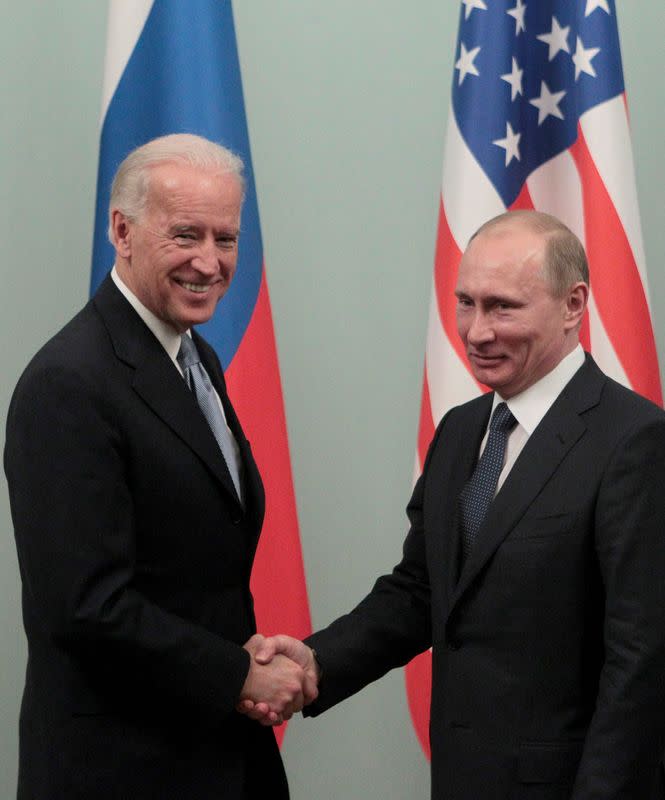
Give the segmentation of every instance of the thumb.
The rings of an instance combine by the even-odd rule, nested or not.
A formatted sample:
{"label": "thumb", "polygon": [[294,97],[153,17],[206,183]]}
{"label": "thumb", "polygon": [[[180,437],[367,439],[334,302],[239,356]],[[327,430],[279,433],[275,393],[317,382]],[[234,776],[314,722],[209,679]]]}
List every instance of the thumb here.
{"label": "thumb", "polygon": [[258,663],[264,665],[270,663],[277,652],[277,643],[275,637],[268,637],[261,642],[254,654],[254,660]]}
{"label": "thumb", "polygon": [[256,633],[242,646],[251,653],[255,651],[265,640],[265,638],[261,633]]}

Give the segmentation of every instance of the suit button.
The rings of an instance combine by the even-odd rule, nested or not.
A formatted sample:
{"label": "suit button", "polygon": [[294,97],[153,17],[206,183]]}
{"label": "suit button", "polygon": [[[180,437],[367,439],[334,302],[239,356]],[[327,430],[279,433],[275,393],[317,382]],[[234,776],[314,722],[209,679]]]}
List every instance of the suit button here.
{"label": "suit button", "polygon": [[451,651],[456,651],[460,649],[460,643],[456,638],[452,638],[448,640],[447,645],[447,649]]}
{"label": "suit button", "polygon": [[242,514],[239,512],[235,512],[231,517],[231,521],[233,525],[239,525],[242,520]]}

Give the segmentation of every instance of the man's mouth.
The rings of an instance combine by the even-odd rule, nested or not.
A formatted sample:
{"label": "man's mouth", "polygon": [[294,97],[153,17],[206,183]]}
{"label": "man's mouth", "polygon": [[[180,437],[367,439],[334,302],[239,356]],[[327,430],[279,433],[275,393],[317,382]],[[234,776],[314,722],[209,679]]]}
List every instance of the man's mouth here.
{"label": "man's mouth", "polygon": [[503,357],[499,354],[495,355],[489,354],[469,353],[469,359],[480,365],[488,365],[495,364],[502,360]]}
{"label": "man's mouth", "polygon": [[200,294],[204,294],[210,290],[214,284],[207,284],[193,283],[181,280],[175,279],[176,283],[186,289],[195,293]]}

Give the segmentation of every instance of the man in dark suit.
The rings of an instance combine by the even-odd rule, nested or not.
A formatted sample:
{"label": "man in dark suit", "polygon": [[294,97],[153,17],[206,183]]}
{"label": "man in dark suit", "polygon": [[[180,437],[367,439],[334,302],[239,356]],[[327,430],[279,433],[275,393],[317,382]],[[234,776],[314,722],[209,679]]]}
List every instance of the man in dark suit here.
{"label": "man in dark suit", "polygon": [[264,514],[264,491],[251,451],[226,392],[222,370],[214,352],[191,328],[209,319],[235,273],[244,185],[241,160],[224,148],[193,135],[176,135],[154,140],[126,157],[114,181],[110,207],[110,236],[117,253],[115,267],[83,310],[37,353],[19,381],[9,410],[5,459],[22,581],[28,664],[20,720],[20,758],[18,796],[21,800],[132,799],[252,800],[265,794],[285,800],[289,793],[273,732],[239,715],[234,708],[240,698],[264,699],[279,713],[291,713],[314,695],[299,666],[285,658],[273,667],[260,665],[249,657],[257,642],[249,578]]}
{"label": "man in dark suit", "polygon": [[[605,376],[580,346],[578,333],[588,299],[588,269],[582,245],[557,219],[534,212],[512,212],[490,221],[474,236],[460,263],[457,287],[457,324],[474,377],[495,391],[449,411],[439,424],[407,511],[411,525],[400,562],[355,609],[306,641],[316,652],[286,636],[268,640],[256,655],[265,664],[273,652],[286,652],[313,673],[322,668],[319,698],[306,712],[318,714],[431,646],[433,651],[431,715],[432,797],[438,800],[648,800],[665,797],[659,763],[665,741],[665,417],[662,410]],[[242,710],[259,719],[269,705],[245,702]]]}

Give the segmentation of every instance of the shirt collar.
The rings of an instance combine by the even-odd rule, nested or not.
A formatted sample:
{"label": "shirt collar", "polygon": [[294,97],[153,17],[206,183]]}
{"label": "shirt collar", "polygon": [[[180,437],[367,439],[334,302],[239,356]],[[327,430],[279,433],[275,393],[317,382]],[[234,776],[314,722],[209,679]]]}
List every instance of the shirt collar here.
{"label": "shirt collar", "polygon": [[127,300],[161,344],[176,367],[180,370],[177,360],[177,356],[180,346],[181,337],[173,327],[158,317],[143,304],[122,280],[114,266],[111,272],[111,277],[117,288]]}
{"label": "shirt collar", "polygon": [[[517,420],[518,424],[526,430],[527,434],[531,435],[564,388],[584,362],[585,356],[582,346],[578,344],[572,352],[563,358],[555,368],[530,387],[506,401],[509,408]],[[495,392],[492,411],[503,399],[499,394]]]}

